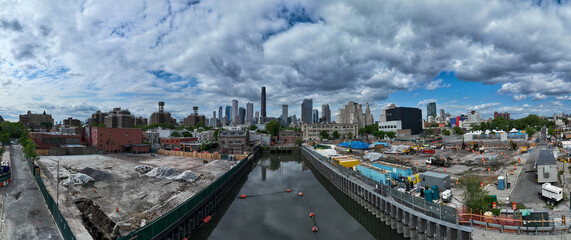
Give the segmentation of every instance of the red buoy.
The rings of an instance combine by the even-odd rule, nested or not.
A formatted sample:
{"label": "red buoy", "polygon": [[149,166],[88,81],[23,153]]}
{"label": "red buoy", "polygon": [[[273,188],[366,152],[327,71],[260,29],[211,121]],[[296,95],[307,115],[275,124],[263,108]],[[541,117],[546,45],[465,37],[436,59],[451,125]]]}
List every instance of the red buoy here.
{"label": "red buoy", "polygon": [[287,189],[286,192],[288,192],[288,193],[292,191],[289,189]]}
{"label": "red buoy", "polygon": [[312,232],[317,232],[318,230],[317,226],[313,226],[312,228]]}
{"label": "red buoy", "polygon": [[244,198],[248,197],[244,194],[243,194],[239,196],[241,197],[240,198],[244,199]]}
{"label": "red buoy", "polygon": [[304,195],[303,194],[302,192],[299,192],[299,195],[300,197]]}
{"label": "red buoy", "polygon": [[211,220],[211,216],[209,215],[203,219],[203,221],[205,224],[209,222]]}
{"label": "red buoy", "polygon": [[312,218],[316,217],[314,216],[316,215],[312,212],[308,215]]}

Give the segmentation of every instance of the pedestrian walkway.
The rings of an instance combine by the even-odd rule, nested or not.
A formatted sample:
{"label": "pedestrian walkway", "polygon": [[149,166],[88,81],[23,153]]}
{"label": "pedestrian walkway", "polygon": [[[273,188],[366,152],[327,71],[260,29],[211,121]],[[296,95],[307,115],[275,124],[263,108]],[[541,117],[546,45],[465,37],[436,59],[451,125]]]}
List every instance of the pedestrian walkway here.
{"label": "pedestrian walkway", "polygon": [[[524,170],[524,165],[528,163],[528,161],[535,161],[530,157],[533,153],[527,153],[523,154],[518,154],[512,157],[513,161],[520,162],[521,159],[521,163],[516,164],[517,168],[515,168],[511,165],[499,171],[497,175],[507,177],[506,180],[505,189],[500,191],[495,184],[489,184],[485,186],[485,190],[489,191],[489,195],[496,195],[498,200],[500,204],[509,203],[509,197],[514,189],[518,186],[516,186],[520,175]],[[508,183],[511,185],[510,188],[507,188]],[[513,170],[513,175],[511,174]]]}

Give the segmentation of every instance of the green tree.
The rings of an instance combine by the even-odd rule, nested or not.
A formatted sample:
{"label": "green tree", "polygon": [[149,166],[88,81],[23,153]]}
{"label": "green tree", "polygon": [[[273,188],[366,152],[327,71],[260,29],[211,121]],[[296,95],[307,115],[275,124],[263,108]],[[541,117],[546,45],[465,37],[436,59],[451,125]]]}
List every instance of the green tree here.
{"label": "green tree", "polygon": [[352,132],[348,132],[346,135],[347,140],[348,139],[352,139],[353,137],[353,133]]}
{"label": "green tree", "polygon": [[396,137],[396,133],[391,131],[387,131],[389,132],[386,132],[387,137],[390,139],[394,139]]}
{"label": "green tree", "polygon": [[434,131],[433,129],[426,129],[425,132],[426,135],[433,135]]}
{"label": "green tree", "polygon": [[334,131],[332,134],[333,139],[339,139],[340,135],[338,131]]}
{"label": "green tree", "polygon": [[376,131],[378,131],[378,125],[374,124],[370,125],[365,126],[365,128],[361,128],[359,131],[360,133],[367,134],[372,134]]}
{"label": "green tree", "polygon": [[193,136],[192,135],[191,132],[187,131],[183,131],[182,133],[183,137],[189,138]]}
{"label": "green tree", "polygon": [[444,136],[449,136],[450,135],[450,131],[446,129],[442,129],[442,131],[441,131]]}
{"label": "green tree", "polygon": [[37,154],[35,150],[35,144],[33,142],[29,142],[25,145],[24,149],[24,153],[29,157],[32,159],[36,159],[37,158]]}
{"label": "green tree", "polygon": [[433,124],[429,127],[434,127],[432,128],[436,127],[439,127],[439,125],[435,123],[436,124]]}
{"label": "green tree", "polygon": [[329,139],[329,135],[327,131],[323,130],[320,132],[320,138],[323,139]]}
{"label": "green tree", "polygon": [[223,129],[216,129],[214,132],[214,137],[217,142],[218,138],[219,132]]}
{"label": "green tree", "polygon": [[453,128],[453,130],[454,134],[458,135],[462,135],[464,132],[462,128],[456,126],[456,127]]}
{"label": "green tree", "polygon": [[302,143],[302,139],[301,138],[297,138],[296,140],[295,138],[295,144],[297,145],[301,145]]}
{"label": "green tree", "polygon": [[375,131],[374,133],[373,131],[373,135],[377,138],[380,139],[384,139],[384,138],[386,134],[384,131]]}
{"label": "green tree", "polygon": [[553,127],[549,126],[551,127],[548,127],[548,135],[552,135],[551,136],[555,135],[555,129],[554,131]]}
{"label": "green tree", "polygon": [[171,133],[171,137],[180,137],[181,136],[179,132],[177,131],[175,131]]}
{"label": "green tree", "polygon": [[501,130],[508,131],[508,120],[507,120],[502,117],[498,117],[492,120],[492,125],[496,128]]}
{"label": "green tree", "polygon": [[257,130],[257,126],[255,125],[251,125],[247,128],[252,131],[253,131]]}
{"label": "green tree", "polygon": [[526,134],[527,132],[528,137],[532,137],[536,132],[536,130],[531,126],[529,126],[525,128]]}
{"label": "green tree", "polygon": [[467,174],[462,178],[461,185],[465,190],[463,198],[466,206],[474,210],[479,210],[486,211],[489,207],[489,202],[488,191],[480,187],[480,183],[481,181],[479,177],[471,174]]}
{"label": "green tree", "polygon": [[274,120],[270,121],[271,122],[266,123],[266,129],[271,135],[272,136],[277,136],[279,133],[280,127],[280,123],[278,121]]}
{"label": "green tree", "polygon": [[101,127],[104,128],[107,126],[104,124],[98,124],[97,127]]}
{"label": "green tree", "polygon": [[12,123],[12,122],[5,121],[0,124],[0,126],[1,132],[9,134],[10,138],[21,138],[21,136],[26,136],[28,135],[28,131],[26,127],[21,123],[19,122]]}
{"label": "green tree", "polygon": [[2,145],[4,146],[9,144],[10,142],[10,135],[7,133],[2,132],[1,134],[0,132],[0,143],[4,144]]}

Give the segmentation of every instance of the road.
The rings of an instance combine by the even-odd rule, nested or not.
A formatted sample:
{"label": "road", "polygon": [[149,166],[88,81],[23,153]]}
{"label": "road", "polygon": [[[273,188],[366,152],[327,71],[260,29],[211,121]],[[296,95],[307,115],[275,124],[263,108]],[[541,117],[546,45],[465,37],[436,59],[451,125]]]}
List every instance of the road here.
{"label": "road", "polygon": [[2,200],[2,213],[0,225],[0,239],[11,239],[9,240],[30,239],[62,239],[59,231],[48,209],[31,172],[23,156],[20,145],[13,145],[10,149],[12,165],[12,183],[2,188],[2,195],[0,199]]}
{"label": "road", "polygon": [[531,152],[527,162],[523,166],[524,169],[520,175],[514,190],[513,191],[510,196],[510,201],[520,203],[542,203],[545,201],[538,194],[541,190],[541,184],[537,184],[536,170],[534,166],[536,162],[539,157],[539,153],[543,150],[548,150],[547,144],[545,140],[545,134],[546,130],[542,129],[537,137],[541,139],[537,147]]}

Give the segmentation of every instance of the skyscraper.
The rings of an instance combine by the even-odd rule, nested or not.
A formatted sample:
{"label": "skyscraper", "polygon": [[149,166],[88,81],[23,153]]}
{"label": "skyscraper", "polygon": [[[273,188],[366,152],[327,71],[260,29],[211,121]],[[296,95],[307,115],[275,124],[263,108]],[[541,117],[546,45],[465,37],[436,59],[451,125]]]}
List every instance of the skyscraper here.
{"label": "skyscraper", "polygon": [[326,123],[330,123],[331,121],[331,114],[330,109],[328,104],[322,104],[322,119],[321,121]]}
{"label": "skyscraper", "polygon": [[245,119],[246,111],[243,107],[239,107],[239,124],[243,124],[245,123]]}
{"label": "skyscraper", "polygon": [[428,117],[428,116],[432,116],[433,118],[436,117],[436,103],[432,102],[427,105],[427,119]]}
{"label": "skyscraper", "polygon": [[222,122],[222,116],[223,118],[222,111],[222,106],[220,106],[218,112],[218,122]]}
{"label": "skyscraper", "polygon": [[288,105],[284,105],[286,104],[282,105],[282,112],[281,119],[282,123],[287,124],[288,122]]}
{"label": "skyscraper", "polygon": [[260,124],[259,117],[259,111],[255,111],[255,114],[254,121],[256,124]]}
{"label": "skyscraper", "polygon": [[317,109],[313,109],[312,114],[312,122],[314,123],[318,123],[319,121],[319,116],[318,111]]}
{"label": "skyscraper", "polygon": [[260,123],[265,123],[265,118],[267,117],[266,112],[266,88],[264,85],[261,90],[261,108],[260,112],[261,114],[261,119]]}
{"label": "skyscraper", "polygon": [[250,125],[253,123],[253,110],[254,106],[253,103],[249,102],[248,104],[247,102],[246,113],[246,120],[245,124]]}
{"label": "skyscraper", "polygon": [[232,120],[231,115],[231,106],[228,106],[227,104],[225,111],[226,121],[226,125],[229,125]]}
{"label": "skyscraper", "polygon": [[312,123],[312,99],[310,98],[308,99],[304,99],[301,106],[301,121],[304,123]]}
{"label": "skyscraper", "polygon": [[336,123],[358,123],[359,128],[363,128],[368,125],[374,124],[374,119],[370,111],[368,102],[366,106],[365,113],[363,113],[362,106],[363,105],[350,101],[349,104],[343,106],[341,110],[340,108],[336,117]]}
{"label": "skyscraper", "polygon": [[232,112],[231,110],[232,116],[232,120],[231,122],[235,125],[239,124],[239,113],[238,100],[234,99],[233,101],[232,99]]}
{"label": "skyscraper", "polygon": [[440,115],[443,119],[445,117],[445,113],[444,109],[440,109]]}

